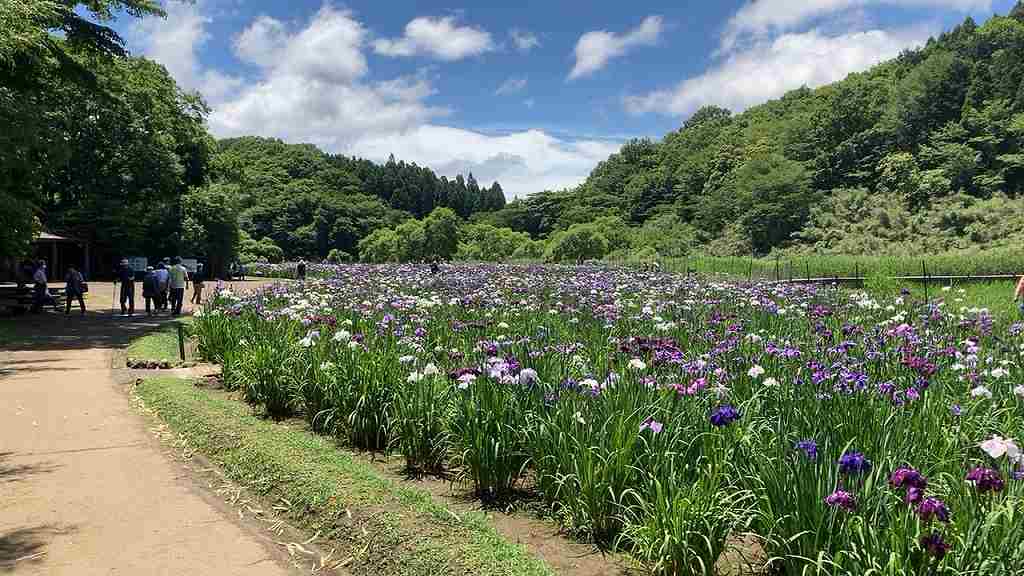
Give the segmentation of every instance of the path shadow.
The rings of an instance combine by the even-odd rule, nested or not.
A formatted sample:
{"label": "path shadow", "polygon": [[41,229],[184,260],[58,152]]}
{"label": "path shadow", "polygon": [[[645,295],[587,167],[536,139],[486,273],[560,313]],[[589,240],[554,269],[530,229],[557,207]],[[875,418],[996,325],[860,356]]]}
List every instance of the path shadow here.
{"label": "path shadow", "polygon": [[[83,350],[96,348],[111,349],[127,346],[133,339],[146,335],[172,319],[168,316],[145,317],[136,315],[130,318],[104,311],[90,312],[85,316],[73,316],[67,317],[62,314],[45,313],[26,319],[6,319],[8,333],[0,348],[4,351],[62,351]],[[19,371],[19,367],[4,361],[3,366]],[[32,360],[25,363],[35,364]]]}
{"label": "path shadow", "polygon": [[53,472],[58,468],[58,466],[47,462],[28,464],[8,464],[6,461],[16,455],[12,452],[0,452],[0,485],[10,483],[22,481],[31,476]]}
{"label": "path shadow", "polygon": [[0,572],[13,572],[20,564],[41,562],[45,557],[47,543],[56,535],[69,534],[77,529],[73,526],[60,527],[49,525],[44,525],[33,527],[16,529],[0,533]]}

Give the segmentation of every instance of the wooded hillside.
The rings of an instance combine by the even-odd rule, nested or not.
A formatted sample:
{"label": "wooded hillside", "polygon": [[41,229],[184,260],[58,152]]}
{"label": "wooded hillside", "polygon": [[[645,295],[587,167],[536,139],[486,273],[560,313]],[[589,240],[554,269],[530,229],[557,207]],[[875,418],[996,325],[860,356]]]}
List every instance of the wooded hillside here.
{"label": "wooded hillside", "polygon": [[777,249],[854,254],[924,250],[939,251],[1020,243],[1024,238],[1024,116],[1024,2],[1007,16],[995,17],[980,27],[970,19],[922,47],[837,83],[814,90],[804,88],[736,115],[717,107],[704,107],[660,141],[634,140],[598,166],[576,190],[542,192],[512,203],[485,220],[542,237],[603,216],[619,218],[633,228],[649,227],[673,235],[670,251],[696,251],[726,255],[764,254]]}

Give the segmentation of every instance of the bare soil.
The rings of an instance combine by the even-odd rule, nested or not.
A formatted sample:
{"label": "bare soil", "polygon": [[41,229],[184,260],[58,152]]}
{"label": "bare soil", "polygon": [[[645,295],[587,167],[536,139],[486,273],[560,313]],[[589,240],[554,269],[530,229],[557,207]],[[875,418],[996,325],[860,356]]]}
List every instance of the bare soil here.
{"label": "bare soil", "polygon": [[299,573],[291,564],[289,553],[257,522],[246,522],[220,496],[199,486],[188,469],[167,455],[147,428],[112,370],[113,351],[160,325],[158,319],[147,319],[144,313],[131,319],[110,313],[111,284],[91,283],[90,312],[84,316],[47,313],[2,320],[13,337],[0,347],[0,573],[61,575],[130,574],[278,576]]}

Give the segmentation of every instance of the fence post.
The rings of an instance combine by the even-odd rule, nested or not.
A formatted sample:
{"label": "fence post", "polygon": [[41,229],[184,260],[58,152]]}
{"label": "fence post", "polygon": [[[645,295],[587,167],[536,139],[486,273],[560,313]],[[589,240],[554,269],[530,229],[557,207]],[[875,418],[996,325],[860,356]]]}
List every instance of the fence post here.
{"label": "fence post", "polygon": [[780,258],[777,254],[775,265],[775,278],[776,282],[780,281],[780,268],[779,270],[780,262]]}
{"label": "fence post", "polygon": [[809,283],[811,279],[809,267],[809,260],[805,260],[805,268],[806,276],[808,283]]}
{"label": "fence post", "polygon": [[178,340],[179,348],[179,353],[181,362],[186,362],[185,351],[184,326],[178,322],[177,327]]}
{"label": "fence post", "polygon": [[922,263],[922,273],[925,289],[925,294],[926,306],[929,302],[929,281],[928,274],[925,262],[922,258],[921,265]]}

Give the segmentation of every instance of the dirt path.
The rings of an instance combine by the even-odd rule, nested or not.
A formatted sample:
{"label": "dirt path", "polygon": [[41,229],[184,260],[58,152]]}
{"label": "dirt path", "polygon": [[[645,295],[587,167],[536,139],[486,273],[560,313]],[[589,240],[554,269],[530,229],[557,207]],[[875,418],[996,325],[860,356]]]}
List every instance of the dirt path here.
{"label": "dirt path", "polygon": [[70,318],[51,313],[15,319],[15,341],[0,345],[0,573],[61,575],[126,574],[278,576],[294,573],[280,547],[252,526],[242,523],[218,500],[197,486],[183,466],[164,454],[111,369],[113,351],[159,324],[144,317],[130,320],[110,315],[109,284],[95,283],[94,292],[102,294],[89,303],[100,310],[80,318],[75,311]]}

